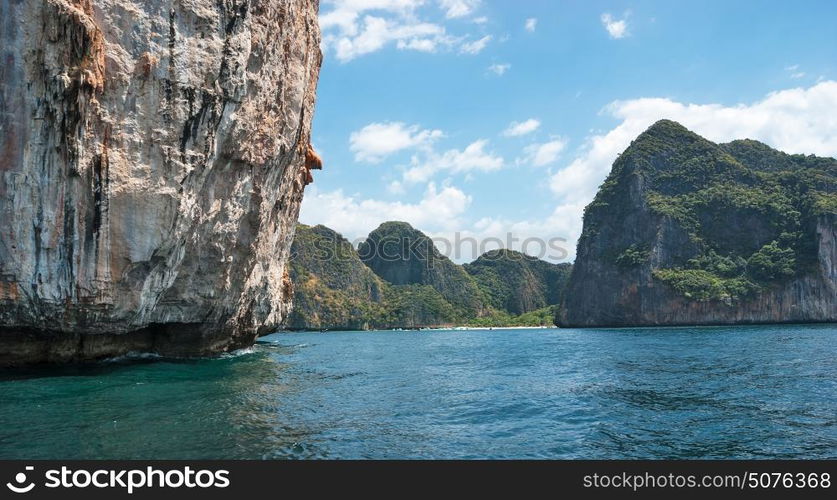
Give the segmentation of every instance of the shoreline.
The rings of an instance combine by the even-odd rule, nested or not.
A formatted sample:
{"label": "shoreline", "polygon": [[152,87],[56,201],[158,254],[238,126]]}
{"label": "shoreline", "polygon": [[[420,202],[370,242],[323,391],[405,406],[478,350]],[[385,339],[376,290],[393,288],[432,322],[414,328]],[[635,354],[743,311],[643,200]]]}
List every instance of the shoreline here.
{"label": "shoreline", "polygon": [[333,328],[311,329],[281,329],[270,333],[287,333],[310,332],[361,332],[384,331],[445,331],[449,330],[458,331],[483,330],[504,330],[527,329],[539,330],[544,329],[559,329],[559,327],[554,325],[550,326],[455,326],[410,327],[380,328],[363,329],[353,328],[343,328],[337,327]]}
{"label": "shoreline", "polygon": [[381,328],[364,329],[340,328],[310,329],[280,329],[264,335],[269,335],[278,333],[345,332],[373,332],[418,331],[462,331],[485,330],[517,330],[521,329],[532,330],[631,330],[641,329],[645,330],[668,329],[690,329],[701,328],[714,329],[734,327],[795,326],[837,325],[836,321],[811,321],[807,322],[793,321],[781,322],[714,324],[698,324],[690,325],[686,324],[664,325],[611,326],[584,326],[580,327],[560,326],[478,326],[452,326]]}

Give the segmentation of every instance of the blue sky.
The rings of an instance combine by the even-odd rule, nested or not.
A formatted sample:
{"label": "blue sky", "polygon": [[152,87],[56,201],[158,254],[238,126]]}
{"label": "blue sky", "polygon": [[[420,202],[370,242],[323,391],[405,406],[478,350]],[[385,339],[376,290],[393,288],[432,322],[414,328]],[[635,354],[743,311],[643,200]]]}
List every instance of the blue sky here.
{"label": "blue sky", "polygon": [[[634,1],[630,2],[442,0],[323,0],[320,12],[324,56],[312,139],[326,165],[305,192],[301,222],[327,225],[356,241],[387,219],[406,220],[437,239],[472,237],[493,249],[511,233],[519,242],[510,246],[553,260],[572,260],[581,225],[581,213],[610,169],[613,159],[646,127],[661,117],[674,119],[716,142],[751,137],[788,152],[837,156],[837,2],[737,1]],[[562,239],[567,252],[544,252],[542,243],[521,244],[525,238]],[[477,257],[468,247],[454,259],[465,262]]]}

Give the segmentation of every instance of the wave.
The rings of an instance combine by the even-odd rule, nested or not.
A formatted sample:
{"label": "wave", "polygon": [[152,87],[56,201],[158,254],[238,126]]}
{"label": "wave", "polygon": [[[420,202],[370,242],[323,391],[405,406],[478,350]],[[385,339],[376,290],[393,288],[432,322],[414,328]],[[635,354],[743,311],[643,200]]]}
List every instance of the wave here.
{"label": "wave", "polygon": [[156,360],[163,359],[163,356],[156,353],[144,352],[136,352],[132,351],[125,354],[101,360],[102,363],[116,363],[145,360]]}

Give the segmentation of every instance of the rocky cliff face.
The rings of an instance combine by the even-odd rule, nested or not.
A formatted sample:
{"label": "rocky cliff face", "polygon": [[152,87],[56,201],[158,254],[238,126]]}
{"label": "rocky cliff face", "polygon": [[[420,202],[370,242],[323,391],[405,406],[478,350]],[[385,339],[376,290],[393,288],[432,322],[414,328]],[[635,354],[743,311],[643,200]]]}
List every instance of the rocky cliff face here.
{"label": "rocky cliff face", "polygon": [[643,134],[615,162],[611,174],[585,212],[583,233],[578,245],[577,257],[558,321],[561,326],[632,326],[837,321],[837,241],[837,160],[781,153],[753,140],[717,145],[670,121],[660,121]]}
{"label": "rocky cliff face", "polygon": [[325,329],[358,330],[385,326],[387,303],[390,292],[387,284],[372,272],[360,259],[351,243],[333,230],[321,225],[311,227],[299,223],[296,230],[289,262],[291,280],[294,286],[293,310],[282,326],[290,329]]}
{"label": "rocky cliff face", "polygon": [[498,310],[502,310],[514,315],[519,315],[560,303],[572,266],[571,264],[553,264],[516,251],[505,249],[487,251],[472,263],[464,265],[465,270],[474,277],[492,307]]}
{"label": "rocky cliff face", "polygon": [[431,239],[405,222],[391,221],[382,224],[369,234],[368,238],[359,247],[358,252],[362,260],[381,278],[394,285],[427,285],[438,291],[444,299],[461,311],[462,315],[470,317],[482,315],[486,307],[482,295],[475,282],[462,267],[455,264],[437,250]]}
{"label": "rocky cliff face", "polygon": [[73,361],[114,355],[133,350],[190,355],[228,350],[252,342],[258,333],[274,328],[288,312],[289,284],[285,267],[304,186],[319,163],[308,143],[320,62],[317,0],[0,0],[3,63],[0,71],[0,364]]}

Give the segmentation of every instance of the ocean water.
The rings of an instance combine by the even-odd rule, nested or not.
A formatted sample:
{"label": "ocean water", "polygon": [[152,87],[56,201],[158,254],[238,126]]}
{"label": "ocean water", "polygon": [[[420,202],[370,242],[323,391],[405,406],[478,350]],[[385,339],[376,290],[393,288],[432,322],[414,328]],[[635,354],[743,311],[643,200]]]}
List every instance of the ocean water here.
{"label": "ocean water", "polygon": [[120,458],[124,459],[279,458],[837,458],[837,325],[693,328],[287,333],[268,336],[253,348],[221,358],[193,360],[124,359],[68,368],[5,372],[0,375],[0,459]]}

